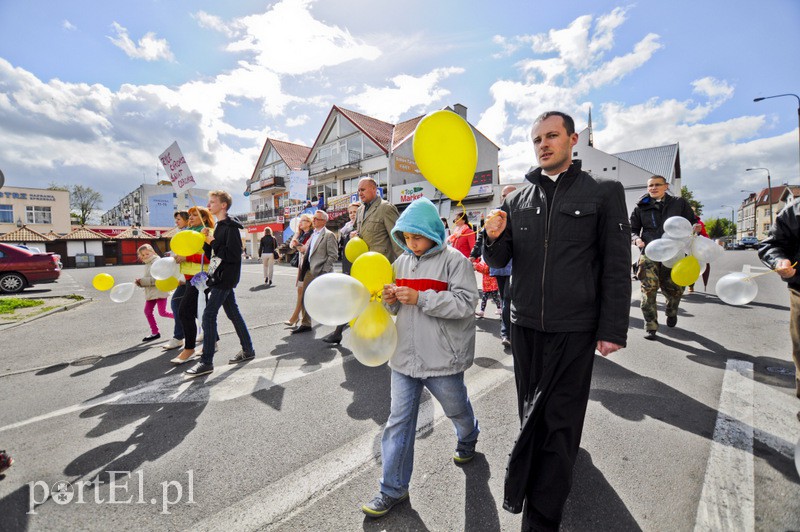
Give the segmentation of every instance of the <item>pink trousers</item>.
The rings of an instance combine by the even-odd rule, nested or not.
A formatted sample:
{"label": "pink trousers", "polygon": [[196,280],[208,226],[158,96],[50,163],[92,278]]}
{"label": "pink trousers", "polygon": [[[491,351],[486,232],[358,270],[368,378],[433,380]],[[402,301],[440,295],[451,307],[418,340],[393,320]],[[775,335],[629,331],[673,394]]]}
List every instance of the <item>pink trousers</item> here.
{"label": "pink trousers", "polygon": [[167,311],[167,298],[158,298],[160,299],[147,300],[145,304],[144,312],[153,335],[159,334],[158,326],[154,314],[154,309],[157,305],[160,316],[174,319],[174,316],[171,312]]}

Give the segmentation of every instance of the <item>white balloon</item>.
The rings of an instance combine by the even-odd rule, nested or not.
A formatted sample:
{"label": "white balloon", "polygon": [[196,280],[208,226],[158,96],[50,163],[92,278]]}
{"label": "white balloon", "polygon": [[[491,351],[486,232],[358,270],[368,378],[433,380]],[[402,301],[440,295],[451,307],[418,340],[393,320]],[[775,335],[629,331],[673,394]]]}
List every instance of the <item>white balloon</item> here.
{"label": "white balloon", "polygon": [[370,294],[364,285],[359,281],[351,276],[339,273],[328,273],[315,278],[306,289],[304,296],[304,305],[311,318],[325,325],[339,325],[347,323],[361,314],[369,302]]}
{"label": "white balloon", "polygon": [[164,280],[169,278],[175,276],[176,271],[179,271],[179,266],[173,257],[162,257],[153,262],[150,269],[151,276],[157,280]]}
{"label": "white balloon", "polygon": [[695,256],[700,262],[711,262],[721,257],[724,252],[721,246],[720,246],[711,240],[698,234],[692,241],[691,254]]}
{"label": "white balloon", "polygon": [[[383,319],[375,320],[371,323],[361,324],[359,320],[370,320],[375,317],[373,312],[366,312],[356,321],[351,329],[350,340],[350,347],[355,358],[361,363],[369,367],[377,367],[387,362],[394,354],[397,344],[397,330],[394,322],[378,301],[370,303],[374,306],[369,310],[376,311],[381,310],[388,315]],[[374,330],[375,322],[381,323],[385,321],[385,328],[380,334],[376,335]],[[376,305],[380,306],[379,310]]]}
{"label": "white balloon", "polygon": [[691,222],[680,216],[673,216],[664,221],[663,225],[665,234],[675,238],[680,238],[689,237],[692,233],[693,230]]}
{"label": "white balloon", "polygon": [[670,259],[683,249],[683,245],[682,241],[662,238],[651,241],[645,248],[644,253],[647,257],[654,261],[659,262]]}
{"label": "white balloon", "polygon": [[754,300],[758,292],[758,286],[756,282],[750,278],[750,274],[742,272],[734,272],[724,276],[717,281],[715,289],[717,296],[723,301],[731,305],[745,305]]}
{"label": "white balloon", "polygon": [[662,265],[671,268],[679,261],[683,259],[686,256],[683,250],[679,250],[674,256],[667,260],[661,261]]}
{"label": "white balloon", "polygon": [[134,283],[123,283],[115,285],[111,290],[110,293],[110,299],[114,302],[118,303],[122,303],[128,301],[132,296],[134,292],[135,288]]}

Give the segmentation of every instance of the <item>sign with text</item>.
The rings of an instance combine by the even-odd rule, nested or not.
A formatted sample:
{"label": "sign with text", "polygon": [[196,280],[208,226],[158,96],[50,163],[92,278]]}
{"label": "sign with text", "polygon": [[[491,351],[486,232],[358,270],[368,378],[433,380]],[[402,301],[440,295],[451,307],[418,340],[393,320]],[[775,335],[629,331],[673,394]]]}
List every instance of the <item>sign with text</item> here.
{"label": "sign with text", "polygon": [[178,192],[190,189],[196,185],[194,178],[176,141],[159,156],[160,160],[171,181],[174,190]]}
{"label": "sign with text", "polygon": [[290,172],[289,177],[290,177],[289,198],[301,201],[305,201],[308,195],[309,177],[309,172],[306,170],[295,170]]}

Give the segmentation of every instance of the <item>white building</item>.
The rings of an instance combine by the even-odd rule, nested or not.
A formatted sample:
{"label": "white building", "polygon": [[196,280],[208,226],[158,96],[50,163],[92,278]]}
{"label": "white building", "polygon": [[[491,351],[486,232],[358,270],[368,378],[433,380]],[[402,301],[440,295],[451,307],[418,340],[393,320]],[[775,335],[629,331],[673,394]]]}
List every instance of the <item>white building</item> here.
{"label": "white building", "polygon": [[193,188],[180,194],[176,193],[170,181],[160,181],[157,185],[142,184],[121,199],[116,205],[101,216],[101,225],[123,226],[172,227],[174,223],[174,213],[179,210],[186,210],[193,205],[204,206],[208,203],[208,190]]}

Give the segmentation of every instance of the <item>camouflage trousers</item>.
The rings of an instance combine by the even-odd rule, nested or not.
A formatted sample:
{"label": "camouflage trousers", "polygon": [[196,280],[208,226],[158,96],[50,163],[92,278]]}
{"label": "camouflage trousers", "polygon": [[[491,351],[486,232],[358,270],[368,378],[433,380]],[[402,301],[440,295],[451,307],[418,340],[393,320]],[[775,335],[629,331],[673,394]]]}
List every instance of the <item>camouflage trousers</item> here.
{"label": "camouflage trousers", "polygon": [[677,316],[679,304],[685,288],[675,284],[671,278],[671,269],[651,260],[642,254],[638,262],[637,276],[641,283],[641,305],[646,331],[658,330],[656,297],[659,287],[666,300],[666,317]]}

